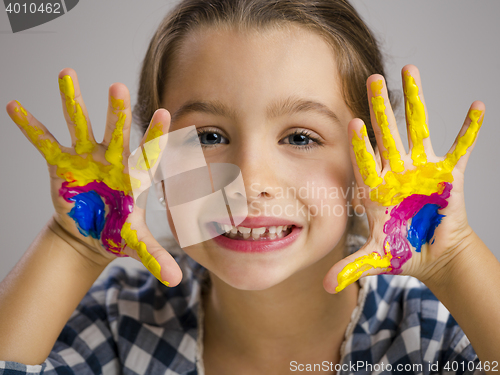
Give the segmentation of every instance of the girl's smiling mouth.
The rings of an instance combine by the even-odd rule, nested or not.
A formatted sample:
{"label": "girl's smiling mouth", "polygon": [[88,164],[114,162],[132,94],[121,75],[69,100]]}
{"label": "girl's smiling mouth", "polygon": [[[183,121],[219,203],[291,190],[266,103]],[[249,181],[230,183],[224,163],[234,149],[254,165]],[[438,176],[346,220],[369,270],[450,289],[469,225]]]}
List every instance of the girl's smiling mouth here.
{"label": "girl's smiling mouth", "polygon": [[266,252],[280,250],[286,247],[295,241],[300,235],[302,228],[299,224],[290,222],[291,221],[277,218],[256,217],[254,218],[248,218],[243,221],[241,225],[235,226],[217,222],[211,222],[210,224],[212,231],[223,234],[216,235],[213,239],[219,246],[235,251],[246,252]]}

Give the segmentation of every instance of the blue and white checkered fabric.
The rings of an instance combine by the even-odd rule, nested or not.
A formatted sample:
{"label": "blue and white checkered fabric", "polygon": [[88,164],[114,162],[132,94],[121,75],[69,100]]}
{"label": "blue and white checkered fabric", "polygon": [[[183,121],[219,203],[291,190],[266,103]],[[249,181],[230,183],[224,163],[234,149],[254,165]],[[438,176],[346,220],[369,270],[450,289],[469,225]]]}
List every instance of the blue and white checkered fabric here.
{"label": "blue and white checkered fabric", "polygon": [[369,374],[374,373],[429,374],[433,373],[452,374],[484,374],[482,370],[471,371],[479,368],[479,361],[468,339],[449,312],[423,283],[410,276],[379,275],[366,277],[360,280],[361,288],[357,307],[353,312],[342,349],[342,374]]}
{"label": "blue and white checkered fabric", "polygon": [[[185,256],[179,261],[185,276],[182,283],[174,288],[165,287],[147,272],[128,273],[122,268],[114,268],[107,280],[94,285],[73,314],[60,335],[49,357],[42,365],[28,366],[13,362],[0,362],[0,375],[41,374],[47,375],[64,374],[111,374],[134,375],[138,374],[203,375],[203,368],[200,358],[202,351],[201,339],[202,333],[200,300],[203,269]],[[441,373],[474,373],[466,370],[479,361],[467,338],[447,310],[421,282],[410,276],[369,276],[359,281],[361,286],[358,305],[353,313],[342,348],[342,367],[338,373],[345,374],[391,373],[386,366],[391,363],[393,373],[418,374]],[[445,367],[447,362],[454,367],[457,371],[447,371]]]}

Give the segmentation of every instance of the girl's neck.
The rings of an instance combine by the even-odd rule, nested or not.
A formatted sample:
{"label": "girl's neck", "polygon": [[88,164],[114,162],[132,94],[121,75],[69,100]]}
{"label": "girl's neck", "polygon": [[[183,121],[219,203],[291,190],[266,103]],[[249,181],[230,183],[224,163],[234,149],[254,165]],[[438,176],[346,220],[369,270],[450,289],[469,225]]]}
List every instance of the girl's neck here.
{"label": "girl's neck", "polygon": [[358,287],[356,283],[337,295],[328,294],[323,288],[322,281],[327,272],[341,257],[344,242],[327,256],[315,264],[301,271],[274,287],[260,291],[242,291],[228,285],[212,274],[212,288],[204,300],[205,316],[205,360],[207,366],[215,358],[220,358],[227,364],[230,357],[235,359],[237,363],[247,362],[268,367],[272,364],[281,363],[280,367],[286,364],[285,372],[289,371],[290,361],[308,360],[304,363],[340,360],[340,347],[353,310],[357,303]]}

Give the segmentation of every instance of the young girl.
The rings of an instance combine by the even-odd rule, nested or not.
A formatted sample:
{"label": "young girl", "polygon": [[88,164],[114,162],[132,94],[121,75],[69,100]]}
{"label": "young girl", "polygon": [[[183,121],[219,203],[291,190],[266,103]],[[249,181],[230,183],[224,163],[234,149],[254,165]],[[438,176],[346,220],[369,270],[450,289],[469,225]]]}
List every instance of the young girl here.
{"label": "young girl", "polygon": [[[0,373],[151,374],[279,374],[300,371],[323,373],[376,373],[497,372],[500,349],[499,304],[500,264],[467,223],[463,193],[464,170],[484,117],[484,104],[474,101],[456,141],[445,158],[433,155],[419,73],[411,64],[402,69],[410,150],[407,154],[397,129],[384,79],[381,57],[374,39],[353,8],[346,1],[184,0],[166,17],[151,42],[143,64],[135,116],[146,132],[142,143],[152,144],[162,134],[173,134],[195,124],[206,163],[229,163],[239,167],[245,189],[225,192],[228,205],[235,196],[246,199],[247,215],[211,224],[221,235],[183,248],[168,247],[174,258],[152,236],[145,225],[144,212],[132,197],[138,164],[128,164],[131,109],[128,91],[122,84],[111,85],[104,141],[99,144],[94,140],[75,71],[66,68],[59,73],[59,86],[73,146],[64,148],[20,103],[13,101],[6,106],[9,115],[48,161],[55,214],[19,263],[0,285]],[[91,287],[104,268],[117,256],[126,255],[139,259],[151,272],[128,273],[116,268],[106,280]],[[164,203],[174,237],[181,243],[172,203],[167,193]],[[364,233],[360,216],[366,211],[370,233]]]}

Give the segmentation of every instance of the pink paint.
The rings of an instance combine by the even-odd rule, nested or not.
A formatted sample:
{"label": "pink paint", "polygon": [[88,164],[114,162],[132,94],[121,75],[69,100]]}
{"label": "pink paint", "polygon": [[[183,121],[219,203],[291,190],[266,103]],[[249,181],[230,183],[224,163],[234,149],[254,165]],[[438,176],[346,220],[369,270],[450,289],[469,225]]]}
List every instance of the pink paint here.
{"label": "pink paint", "polygon": [[442,193],[434,193],[429,196],[425,195],[414,194],[409,196],[391,210],[390,219],[384,224],[384,232],[387,235],[384,241],[384,245],[389,242],[390,251],[392,256],[391,263],[391,269],[386,273],[395,274],[400,274],[402,271],[401,267],[411,258],[412,254],[409,241],[407,239],[407,223],[412,218],[427,204],[435,204],[441,209],[445,208],[448,204],[446,200],[450,195],[452,184],[445,182],[439,183],[442,188]]}

